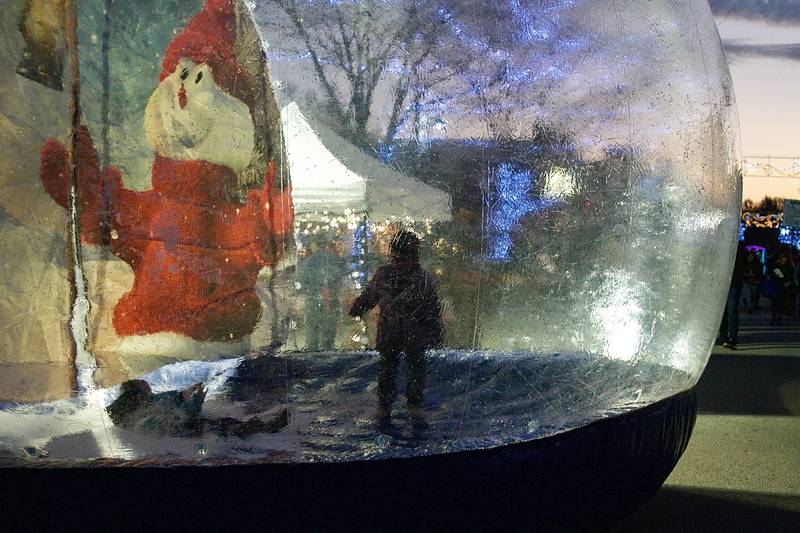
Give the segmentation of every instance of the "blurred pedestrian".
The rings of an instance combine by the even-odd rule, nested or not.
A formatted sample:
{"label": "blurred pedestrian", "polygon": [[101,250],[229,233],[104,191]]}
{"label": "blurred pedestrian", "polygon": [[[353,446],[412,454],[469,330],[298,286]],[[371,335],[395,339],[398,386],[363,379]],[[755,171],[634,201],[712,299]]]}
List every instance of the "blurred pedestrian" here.
{"label": "blurred pedestrian", "polygon": [[743,275],[745,268],[745,249],[742,243],[739,243],[734,263],[732,276],[727,298],[722,322],[720,328],[718,340],[725,347],[731,349],[736,349],[738,341],[739,317],[739,303],[741,298],[743,282]]}
{"label": "blurred pedestrian", "polygon": [[792,277],[795,288],[795,305],[794,312],[796,316],[800,316],[800,255],[795,251],[792,256],[794,268]]}
{"label": "blurred pedestrian", "polygon": [[787,285],[791,284],[791,272],[789,271],[787,257],[781,253],[777,259],[768,266],[764,294],[771,299],[771,318],[770,325],[782,325],[782,318]]}
{"label": "blurred pedestrian", "polygon": [[333,244],[321,239],[314,239],[310,244],[310,254],[297,268],[296,283],[299,292],[305,296],[305,319],[306,349],[310,351],[330,351],[334,347],[341,311],[339,294],[346,274],[346,265],[344,260],[332,252]]}
{"label": "blurred pedestrian", "polygon": [[760,287],[763,277],[763,266],[754,252],[749,252],[746,257],[746,261],[743,271],[742,302],[748,313],[752,313],[759,308]]}

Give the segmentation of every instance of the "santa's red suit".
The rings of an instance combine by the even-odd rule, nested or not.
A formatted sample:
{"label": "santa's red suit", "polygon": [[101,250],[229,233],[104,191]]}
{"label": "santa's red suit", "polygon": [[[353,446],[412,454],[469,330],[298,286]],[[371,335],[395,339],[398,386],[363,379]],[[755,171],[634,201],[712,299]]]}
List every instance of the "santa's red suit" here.
{"label": "santa's red suit", "polygon": [[[80,226],[83,243],[100,244],[104,235],[111,235],[107,242],[113,252],[132,267],[134,274],[134,286],[116,305],[113,316],[114,329],[120,337],[172,332],[199,341],[236,341],[249,335],[257,324],[262,307],[254,289],[259,269],[278,260],[279,248],[274,242],[291,231],[294,217],[289,192],[274,191],[274,167],[271,161],[261,190],[250,190],[242,203],[230,199],[230,186],[237,183],[236,171],[221,161],[192,159],[186,154],[203,152],[202,147],[170,158],[157,151],[152,170],[152,190],[137,192],[124,187],[119,170],[109,167],[106,178],[100,168],[97,154],[87,128],[79,128],[77,150]],[[201,75],[188,79],[186,64],[196,69],[210,69],[216,87],[235,99],[251,109],[255,101],[255,86],[245,70],[235,61],[234,46],[236,32],[232,0],[208,0],[203,10],[195,16],[169,46],[165,54],[159,87],[171,107],[161,115],[191,110],[192,95],[183,84],[197,80],[199,87]],[[57,203],[66,208],[70,181],[63,144],[50,139],[41,152],[41,178],[46,190]]]}

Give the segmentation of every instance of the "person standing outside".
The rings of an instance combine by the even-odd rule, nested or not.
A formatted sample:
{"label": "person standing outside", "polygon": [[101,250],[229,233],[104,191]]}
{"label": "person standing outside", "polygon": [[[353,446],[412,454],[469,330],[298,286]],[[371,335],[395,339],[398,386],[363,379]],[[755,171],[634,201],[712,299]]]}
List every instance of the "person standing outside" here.
{"label": "person standing outside", "polygon": [[745,251],[744,246],[740,243],[736,254],[733,272],[727,298],[722,322],[720,328],[718,343],[721,341],[723,346],[732,350],[736,349],[738,341],[739,317],[739,303],[742,295],[743,279],[743,275],[745,267],[745,262],[744,255]]}
{"label": "person standing outside", "polygon": [[350,316],[362,318],[374,306],[380,306],[376,347],[379,353],[378,372],[378,406],[376,417],[379,424],[389,423],[396,392],[397,370],[401,353],[405,354],[407,369],[406,397],[411,419],[416,423],[424,423],[424,389],[426,368],[425,359],[426,350],[441,345],[444,333],[441,315],[441,309],[434,277],[420,266],[419,257],[420,239],[411,231],[401,230],[392,240],[390,250],[390,264],[379,267],[363,292],[353,303],[349,312]]}
{"label": "person standing outside", "polygon": [[793,271],[792,278],[795,288],[795,293],[794,312],[796,316],[800,316],[800,255],[794,250],[792,257]]}
{"label": "person standing outside", "polygon": [[310,244],[311,254],[299,265],[296,278],[299,292],[305,296],[305,315],[306,349],[310,351],[331,351],[334,347],[341,311],[339,294],[346,272],[344,261],[330,250],[332,244],[314,239]]}
{"label": "person standing outside", "polygon": [[784,306],[787,287],[791,285],[791,273],[789,269],[787,257],[781,253],[775,261],[769,267],[767,272],[769,288],[769,296],[772,300],[770,325],[782,325],[782,318],[784,310]]}
{"label": "person standing outside", "polygon": [[742,300],[748,313],[753,313],[758,307],[759,291],[763,276],[763,268],[761,263],[753,252],[749,252],[747,256],[746,262],[744,267],[743,278]]}

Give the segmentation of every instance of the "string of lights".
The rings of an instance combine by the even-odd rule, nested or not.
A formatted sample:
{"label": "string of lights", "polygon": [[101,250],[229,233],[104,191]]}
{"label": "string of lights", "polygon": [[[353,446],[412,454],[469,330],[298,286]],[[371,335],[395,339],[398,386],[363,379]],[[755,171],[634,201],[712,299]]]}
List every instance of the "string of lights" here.
{"label": "string of lights", "polygon": [[783,220],[783,213],[777,214],[773,214],[761,215],[757,213],[744,212],[741,217],[741,221],[745,227],[766,228],[779,228]]}
{"label": "string of lights", "polygon": [[743,157],[743,173],[745,177],[752,178],[784,178],[795,179],[800,178],[800,156],[765,156],[751,155]]}

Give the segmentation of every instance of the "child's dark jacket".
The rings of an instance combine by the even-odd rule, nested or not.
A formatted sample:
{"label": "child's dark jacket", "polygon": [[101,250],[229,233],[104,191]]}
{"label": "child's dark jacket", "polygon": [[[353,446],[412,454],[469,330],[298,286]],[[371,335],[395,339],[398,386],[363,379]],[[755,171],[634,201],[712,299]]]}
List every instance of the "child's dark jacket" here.
{"label": "child's dark jacket", "polygon": [[376,349],[381,352],[390,351],[423,350],[441,345],[444,333],[440,306],[434,278],[417,263],[394,263],[379,267],[363,293],[356,299],[350,311],[351,316],[362,316],[374,306],[380,306],[380,311]]}

